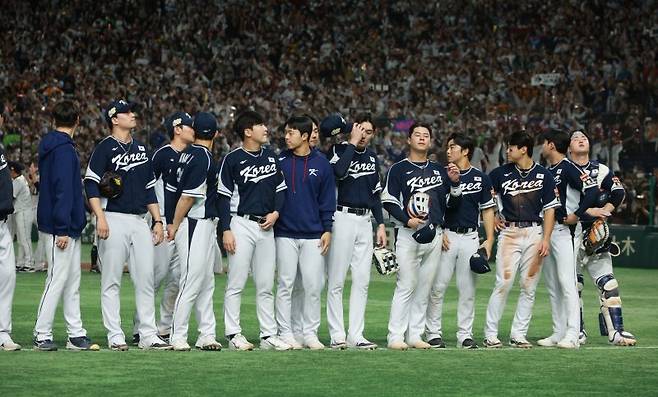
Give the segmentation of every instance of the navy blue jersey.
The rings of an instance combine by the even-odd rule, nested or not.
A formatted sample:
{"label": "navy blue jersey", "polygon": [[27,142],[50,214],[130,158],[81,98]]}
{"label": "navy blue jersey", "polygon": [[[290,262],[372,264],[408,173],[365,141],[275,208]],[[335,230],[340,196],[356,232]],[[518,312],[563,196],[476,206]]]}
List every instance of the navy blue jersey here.
{"label": "navy blue jersey", "polygon": [[[146,214],[148,204],[158,203],[154,189],[156,182],[151,162],[147,153],[146,148],[142,143],[134,139],[127,143],[121,142],[112,135],[102,140],[95,148],[89,161],[85,177],[85,190],[89,198],[101,198],[101,204],[106,211],[133,214]],[[118,197],[113,199],[102,198],[98,188],[98,183],[106,171],[114,171],[121,175],[123,188],[122,194]]]}
{"label": "navy blue jersey", "polygon": [[14,211],[13,204],[13,185],[4,151],[0,147],[0,219],[4,219]]}
{"label": "navy blue jersey", "polygon": [[275,211],[275,194],[286,189],[286,184],[276,155],[272,150],[263,148],[259,152],[251,153],[240,147],[227,154],[222,161],[219,173],[218,193],[231,199],[231,213],[236,213],[263,216]]}
{"label": "navy blue jersey", "polygon": [[[608,202],[612,204],[615,208],[619,207],[625,198],[625,190],[621,182],[618,177],[614,176],[610,169],[606,165],[602,164],[595,160],[593,160],[582,166],[576,165],[584,172],[591,177],[598,187],[600,192],[605,192],[609,194],[608,198]],[[583,223],[591,223],[592,219],[585,216],[582,219]],[[605,203],[599,203],[596,205],[602,207]]]}
{"label": "navy blue jersey", "polygon": [[509,163],[495,169],[489,174],[497,201],[498,208],[504,219],[511,222],[525,221],[530,222],[542,222],[543,211],[560,205],[555,192],[555,185],[552,175],[547,169],[536,163],[528,170],[522,172],[514,163]]}
{"label": "navy blue jersey", "polygon": [[460,171],[460,184],[462,193],[462,197],[459,205],[453,208],[448,208],[445,217],[445,227],[456,227],[477,228],[479,225],[479,219],[480,211],[484,209],[495,207],[495,203],[492,197],[491,192],[492,185],[488,176],[478,169],[474,167],[470,167],[469,169]]}
{"label": "navy blue jersey", "polygon": [[383,223],[380,195],[382,188],[379,175],[380,168],[377,156],[371,149],[367,148],[359,152],[353,144],[343,143],[332,146],[330,162],[332,165],[337,182],[337,201],[338,205],[356,208],[370,208],[378,224]]}
{"label": "navy blue jersey", "polygon": [[[180,175],[177,181],[177,188],[175,198],[172,203],[177,203],[179,199],[182,195],[195,198],[194,203],[186,216],[195,219],[202,219],[215,218],[219,216],[218,204],[217,181],[217,164],[213,160],[211,152],[204,146],[195,144],[191,144],[181,155],[179,160],[180,166],[178,173]],[[175,205],[172,213],[172,222],[175,211]]]}
{"label": "navy blue jersey", "polygon": [[[411,162],[407,157],[391,166],[388,172],[386,184],[382,193],[381,199],[389,213],[405,226],[409,220],[406,208],[412,194],[416,192],[424,192],[429,194],[431,199],[429,217],[431,222],[437,225],[444,225],[444,216],[448,203],[448,196],[461,196],[459,187],[455,188],[451,194],[450,182],[444,167],[434,162],[428,161],[419,164]],[[393,207],[399,209],[392,212]]]}
{"label": "navy blue jersey", "polygon": [[175,183],[177,176],[177,172],[179,165],[179,161],[181,153],[168,144],[160,148],[153,154],[151,159],[154,173],[156,180],[155,190],[160,208],[160,215],[168,222],[173,221],[173,217],[166,217],[165,202],[168,200],[174,200],[177,185],[170,185],[169,190],[164,189],[167,183]]}
{"label": "navy blue jersey", "polygon": [[548,167],[548,169],[554,177],[554,181],[557,189],[560,206],[556,208],[556,220],[561,221],[568,215],[574,213],[580,218],[587,209],[593,205],[596,194],[596,185],[595,181],[569,160],[565,158],[556,164]]}

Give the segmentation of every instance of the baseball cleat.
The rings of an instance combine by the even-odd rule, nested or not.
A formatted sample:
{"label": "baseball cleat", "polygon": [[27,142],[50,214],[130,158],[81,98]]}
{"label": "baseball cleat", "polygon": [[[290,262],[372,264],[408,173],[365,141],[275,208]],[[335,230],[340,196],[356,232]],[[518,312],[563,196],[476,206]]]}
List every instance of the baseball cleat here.
{"label": "baseball cleat", "polygon": [[140,339],[140,335],[138,334],[133,334],[132,343],[134,345],[139,345]]}
{"label": "baseball cleat", "polygon": [[260,347],[261,350],[270,350],[283,351],[292,350],[292,346],[284,341],[278,335],[273,335],[265,338],[261,338]]}
{"label": "baseball cleat", "polygon": [[557,335],[554,334],[550,336],[542,339],[537,340],[537,344],[538,346],[547,347],[554,347],[558,344],[559,340],[557,339]]}
{"label": "baseball cleat", "polygon": [[195,344],[195,347],[200,350],[207,351],[219,351],[222,349],[222,345],[217,341],[214,336],[205,336],[199,338]]}
{"label": "baseball cleat", "polygon": [[140,339],[140,342],[138,346],[140,349],[147,350],[171,350],[172,348],[171,344],[166,343],[158,337],[155,337],[150,344],[144,343]]}
{"label": "baseball cleat", "polygon": [[168,343],[170,343],[170,334],[160,334],[157,336],[165,342]]}
{"label": "baseball cleat", "polygon": [[13,340],[9,339],[4,342],[5,343],[0,344],[0,350],[9,351],[17,351],[21,350],[22,346],[21,345],[16,343]]}
{"label": "baseball cleat", "polygon": [[430,346],[431,348],[436,349],[445,348],[446,346],[441,337],[437,337],[432,339],[427,342]]}
{"label": "baseball cleat", "polygon": [[425,349],[430,349],[432,346],[428,343],[424,341],[420,340],[418,340],[412,343],[408,343],[409,347],[416,349],[427,350]]}
{"label": "baseball cleat", "polygon": [[304,345],[311,350],[321,350],[325,349],[325,346],[319,341],[317,337],[313,336],[315,337],[309,337],[305,338]]}
{"label": "baseball cleat", "polygon": [[465,338],[461,345],[461,348],[466,349],[478,349],[478,345],[474,342],[474,340],[470,338]]}
{"label": "baseball cleat", "polygon": [[635,336],[629,332],[625,331],[615,331],[611,342],[609,343],[619,346],[635,346],[637,342]]}
{"label": "baseball cleat", "polygon": [[559,348],[562,349],[578,349],[579,347],[578,341],[573,339],[564,338],[559,342],[555,345]]}
{"label": "baseball cleat", "polygon": [[35,339],[34,342],[34,350],[41,351],[57,351],[57,347],[54,342],[50,339],[39,341]]}
{"label": "baseball cleat", "polygon": [[347,349],[348,346],[346,342],[342,341],[338,342],[331,342],[330,347],[333,350],[343,350]]}
{"label": "baseball cleat", "polygon": [[483,344],[485,348],[492,348],[496,349],[498,348],[502,348],[503,345],[501,341],[496,337],[490,337],[484,339]]}
{"label": "baseball cleat", "polygon": [[127,344],[123,343],[124,344],[119,343],[115,343],[111,345],[110,348],[113,351],[127,351],[129,350],[129,346]]}
{"label": "baseball cleat", "polygon": [[364,339],[364,340],[361,341],[353,345],[352,344],[348,345],[349,347],[354,348],[361,350],[375,350],[379,347],[374,343]]}
{"label": "baseball cleat", "polygon": [[533,345],[528,341],[524,338],[511,338],[508,344],[512,347],[524,349],[528,349],[533,347]]}
{"label": "baseball cleat", "polygon": [[229,338],[228,339],[229,350],[250,351],[254,349],[254,345],[249,342],[242,334],[236,334]]}
{"label": "baseball cleat", "polygon": [[176,351],[190,351],[191,349],[190,345],[184,340],[180,339],[171,344],[173,350]]}
{"label": "baseball cleat", "polygon": [[299,350],[303,349],[303,345],[300,343],[293,337],[292,336],[286,337],[281,336],[280,339],[285,343],[286,343],[291,346],[292,350]]}
{"label": "baseball cleat", "polygon": [[400,341],[395,341],[397,342],[392,342],[388,344],[388,349],[395,350],[404,351],[402,350],[406,350],[410,347],[404,342]]}
{"label": "baseball cleat", "polygon": [[99,351],[100,349],[100,345],[92,343],[90,339],[86,336],[82,336],[80,337],[68,338],[66,348],[68,350],[72,350]]}
{"label": "baseball cleat", "polygon": [[583,345],[586,344],[588,334],[587,336],[587,334],[585,330],[581,330],[583,331],[580,331],[578,339],[579,343],[579,345]]}

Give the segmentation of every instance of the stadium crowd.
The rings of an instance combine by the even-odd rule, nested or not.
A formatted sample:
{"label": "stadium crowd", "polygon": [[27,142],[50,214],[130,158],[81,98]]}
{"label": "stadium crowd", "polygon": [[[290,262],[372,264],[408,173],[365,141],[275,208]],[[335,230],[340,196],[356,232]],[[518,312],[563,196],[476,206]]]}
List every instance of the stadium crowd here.
{"label": "stadium crowd", "polygon": [[[229,127],[236,112],[249,107],[267,115],[273,148],[283,147],[281,123],[294,111],[309,111],[321,117],[337,110],[348,116],[366,110],[374,113],[380,132],[374,142],[385,169],[401,156],[406,137],[402,132],[413,120],[430,121],[437,133],[437,146],[453,131],[466,131],[480,143],[473,163],[489,171],[504,161],[503,137],[515,129],[524,129],[539,137],[548,128],[585,130],[594,140],[593,157],[609,163],[631,193],[615,222],[647,223],[648,175],[658,173],[658,3],[654,1],[532,1],[515,3],[483,0],[429,3],[415,0],[371,2],[267,1],[255,2],[227,1],[146,2],[123,0],[102,5],[82,0],[68,2],[65,8],[56,0],[45,2],[8,0],[3,7],[6,23],[0,25],[0,101],[5,103],[7,117],[1,139],[11,159],[29,165],[35,158],[39,138],[49,128],[48,104],[64,96],[78,101],[83,115],[78,146],[84,167],[95,143],[108,133],[100,108],[114,98],[126,98],[140,104],[138,134],[153,150],[166,140],[161,119],[180,107],[192,113],[208,109],[217,115],[223,132],[217,157],[240,143]],[[436,150],[440,161],[445,151]]]}

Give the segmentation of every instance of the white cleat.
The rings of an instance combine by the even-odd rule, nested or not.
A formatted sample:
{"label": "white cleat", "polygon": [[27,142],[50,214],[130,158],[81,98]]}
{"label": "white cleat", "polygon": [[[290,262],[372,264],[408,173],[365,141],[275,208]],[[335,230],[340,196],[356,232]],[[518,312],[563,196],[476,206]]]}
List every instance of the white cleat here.
{"label": "white cleat", "polygon": [[609,342],[617,346],[635,346],[637,342],[635,336],[629,332],[625,331],[615,331],[612,340]]}
{"label": "white cleat", "polygon": [[319,341],[317,337],[307,337],[306,339],[305,337],[304,345],[307,347],[311,350],[321,350],[325,349],[325,346]]}
{"label": "white cleat", "polygon": [[16,351],[21,350],[22,346],[21,345],[14,342],[12,341],[14,340],[9,339],[0,345],[0,350],[9,351]]}
{"label": "white cleat", "polygon": [[580,331],[578,339],[579,345],[585,345],[587,340],[588,335],[587,335],[586,331],[582,330],[584,331]]}
{"label": "white cleat", "polygon": [[246,351],[250,351],[254,349],[254,345],[249,342],[242,334],[236,334],[228,341],[229,349],[233,350]]}
{"label": "white cleat", "polygon": [[392,342],[388,344],[388,349],[395,350],[404,351],[402,350],[406,350],[410,347],[404,342],[400,341],[395,341],[397,342]]}
{"label": "white cleat", "polygon": [[547,347],[554,347],[558,345],[559,340],[558,340],[556,335],[554,334],[550,336],[549,337],[538,340],[537,343],[538,346]]}
{"label": "white cleat", "polygon": [[556,344],[556,346],[561,349],[577,349],[579,348],[579,344],[577,340],[565,338]]}
{"label": "white cleat", "polygon": [[360,350],[375,350],[378,348],[377,344],[376,344],[365,339],[364,339],[359,342],[355,344],[348,344],[348,347]]}
{"label": "white cleat", "polygon": [[291,336],[287,337],[280,336],[279,338],[285,343],[291,346],[292,350],[301,350],[303,349],[303,345],[297,341],[297,339]]}
{"label": "white cleat", "polygon": [[200,350],[207,351],[219,351],[222,349],[222,345],[216,340],[214,336],[207,335],[199,338],[195,344],[195,347]]}
{"label": "white cleat", "polygon": [[277,335],[273,335],[265,339],[261,339],[260,346],[260,350],[270,350],[283,351],[292,350],[292,346],[284,341]]}
{"label": "white cleat", "polygon": [[416,349],[426,350],[431,348],[432,346],[428,343],[422,340],[418,340],[411,343],[407,343],[409,347]]}
{"label": "white cleat", "polygon": [[502,348],[503,344],[502,343],[498,338],[494,336],[495,337],[489,337],[484,339],[483,344],[485,348],[493,349],[497,349]]}
{"label": "white cleat", "polygon": [[184,340],[180,339],[173,342],[172,345],[174,351],[190,351],[191,349],[190,345]]}

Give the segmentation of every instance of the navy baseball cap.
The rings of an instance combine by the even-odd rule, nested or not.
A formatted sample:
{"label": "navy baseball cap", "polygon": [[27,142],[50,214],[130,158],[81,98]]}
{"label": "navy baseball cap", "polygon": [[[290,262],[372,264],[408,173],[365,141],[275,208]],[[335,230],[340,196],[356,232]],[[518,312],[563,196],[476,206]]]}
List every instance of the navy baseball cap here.
{"label": "navy baseball cap", "polygon": [[351,133],[353,125],[352,123],[348,123],[344,117],[339,113],[334,113],[324,118],[321,122],[319,127],[320,129],[320,133],[322,137],[328,137],[335,136],[342,133]]}
{"label": "navy baseball cap", "polygon": [[128,113],[132,111],[135,107],[136,103],[131,103],[122,99],[120,100],[115,100],[110,103],[106,109],[104,115],[107,123],[110,123],[112,118],[116,116],[119,113]]}
{"label": "navy baseball cap", "polygon": [[433,224],[430,223],[413,233],[412,237],[420,244],[426,244],[430,243],[434,240],[436,233],[436,228]]}
{"label": "navy baseball cap", "polygon": [[6,164],[8,164],[8,168],[12,170],[17,173],[21,173],[24,169],[25,168],[21,163],[14,161],[10,161]]}
{"label": "navy baseball cap", "polygon": [[173,131],[176,126],[187,125],[185,126],[193,127],[194,120],[190,114],[185,112],[176,112],[166,118],[165,123],[165,127],[169,135],[173,135]]}
{"label": "navy baseball cap", "polygon": [[195,115],[193,124],[192,126],[195,132],[195,136],[204,139],[212,139],[217,131],[218,127],[217,121],[214,115],[210,113],[206,112],[200,112]]}
{"label": "navy baseball cap", "polygon": [[484,274],[491,271],[491,269],[488,263],[488,259],[486,251],[484,248],[480,248],[477,252],[472,255],[469,261],[469,264],[472,271],[477,274]]}

